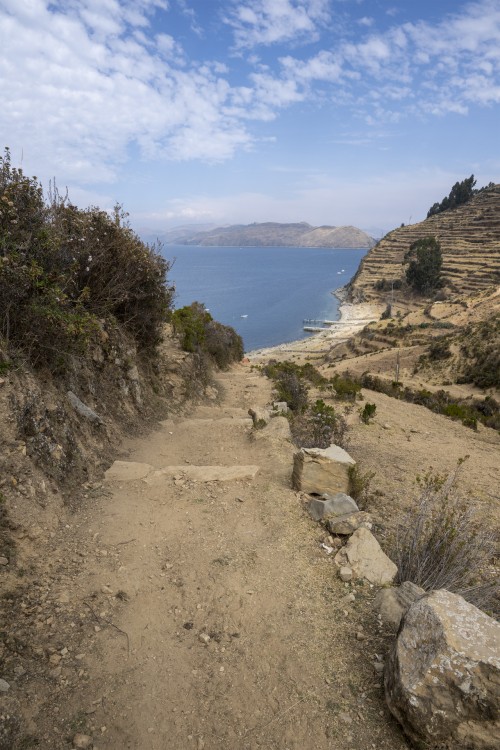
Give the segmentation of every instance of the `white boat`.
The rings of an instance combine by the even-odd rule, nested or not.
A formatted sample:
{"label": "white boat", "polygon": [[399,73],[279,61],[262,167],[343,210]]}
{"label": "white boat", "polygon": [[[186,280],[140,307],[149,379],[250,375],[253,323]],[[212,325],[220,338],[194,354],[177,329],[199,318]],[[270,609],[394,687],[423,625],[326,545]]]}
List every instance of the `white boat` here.
{"label": "white boat", "polygon": [[249,316],[246,314],[244,314],[239,316],[242,318],[246,318]]}

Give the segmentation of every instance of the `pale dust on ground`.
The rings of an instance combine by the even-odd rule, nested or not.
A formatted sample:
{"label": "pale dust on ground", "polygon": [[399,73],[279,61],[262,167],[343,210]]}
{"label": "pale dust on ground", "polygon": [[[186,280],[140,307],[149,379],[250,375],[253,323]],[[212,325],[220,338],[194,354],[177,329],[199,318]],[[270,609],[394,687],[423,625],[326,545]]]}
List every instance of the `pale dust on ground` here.
{"label": "pale dust on ground", "polygon": [[[382,680],[373,665],[389,645],[388,636],[378,624],[372,603],[376,590],[365,583],[340,583],[334,562],[320,546],[321,529],[305,513],[302,499],[290,489],[293,446],[249,439],[250,428],[240,424],[183,421],[180,417],[167,421],[157,432],[126,445],[120,459],[148,463],[158,468],[186,463],[212,465],[258,464],[261,470],[254,481],[203,484],[165,478],[150,487],[144,481],[105,483],[105,494],[75,517],[75,525],[68,537],[68,556],[77,547],[83,556],[79,572],[71,580],[71,601],[84,617],[84,634],[78,645],[81,681],[76,691],[59,690],[50,703],[59,718],[58,731],[67,738],[59,744],[50,730],[46,734],[46,748],[72,747],[68,739],[75,728],[93,735],[98,750],[253,750],[259,747],[280,750],[402,750],[409,747],[384,704]],[[218,404],[199,407],[187,420],[245,416],[249,406],[270,402],[270,383],[248,366],[239,365],[217,378],[222,394]],[[344,598],[353,590],[357,599],[352,603]],[[199,637],[210,635],[208,645]]]}

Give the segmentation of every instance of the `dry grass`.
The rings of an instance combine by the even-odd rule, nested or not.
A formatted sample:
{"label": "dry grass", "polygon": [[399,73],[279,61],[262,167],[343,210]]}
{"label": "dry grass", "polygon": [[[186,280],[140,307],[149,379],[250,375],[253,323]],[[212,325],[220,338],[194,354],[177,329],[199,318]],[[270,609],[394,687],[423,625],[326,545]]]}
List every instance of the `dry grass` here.
{"label": "dry grass", "polygon": [[493,575],[493,565],[498,542],[494,531],[478,519],[471,500],[462,496],[458,486],[458,476],[464,461],[447,478],[429,474],[421,482],[421,493],[417,501],[399,525],[395,537],[391,557],[397,565],[399,582],[412,581],[426,590],[445,589],[459,594],[476,606],[490,613],[498,613],[500,588]]}

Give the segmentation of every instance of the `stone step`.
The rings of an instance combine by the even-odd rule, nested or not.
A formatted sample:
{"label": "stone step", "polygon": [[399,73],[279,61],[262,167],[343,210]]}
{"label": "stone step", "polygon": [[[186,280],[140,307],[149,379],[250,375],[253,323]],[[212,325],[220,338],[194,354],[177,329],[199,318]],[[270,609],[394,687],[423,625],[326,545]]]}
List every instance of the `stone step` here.
{"label": "stone step", "polygon": [[261,468],[255,465],[239,465],[227,466],[211,465],[207,466],[199,465],[185,465],[169,466],[158,469],[146,463],[135,462],[115,461],[105,474],[106,481],[128,482],[143,480],[148,484],[154,483],[165,479],[188,480],[197,482],[253,480]]}

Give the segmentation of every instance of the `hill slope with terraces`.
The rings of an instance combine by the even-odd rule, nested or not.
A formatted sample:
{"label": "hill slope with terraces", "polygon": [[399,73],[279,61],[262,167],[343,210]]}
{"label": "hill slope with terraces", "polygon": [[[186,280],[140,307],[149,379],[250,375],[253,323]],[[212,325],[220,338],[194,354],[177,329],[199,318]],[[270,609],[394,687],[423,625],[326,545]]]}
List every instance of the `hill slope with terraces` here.
{"label": "hill slope with terraces", "polygon": [[[435,215],[419,223],[398,228],[389,233],[365,256],[355,277],[349,287],[350,298],[354,301],[378,301],[386,297],[392,281],[404,280],[405,274],[404,257],[413,242],[428,236],[435,236],[440,243],[443,255],[443,280],[445,287],[454,293],[474,294],[500,283],[500,183],[480,192],[464,205]],[[375,285],[386,279],[386,290],[376,290]]]}

